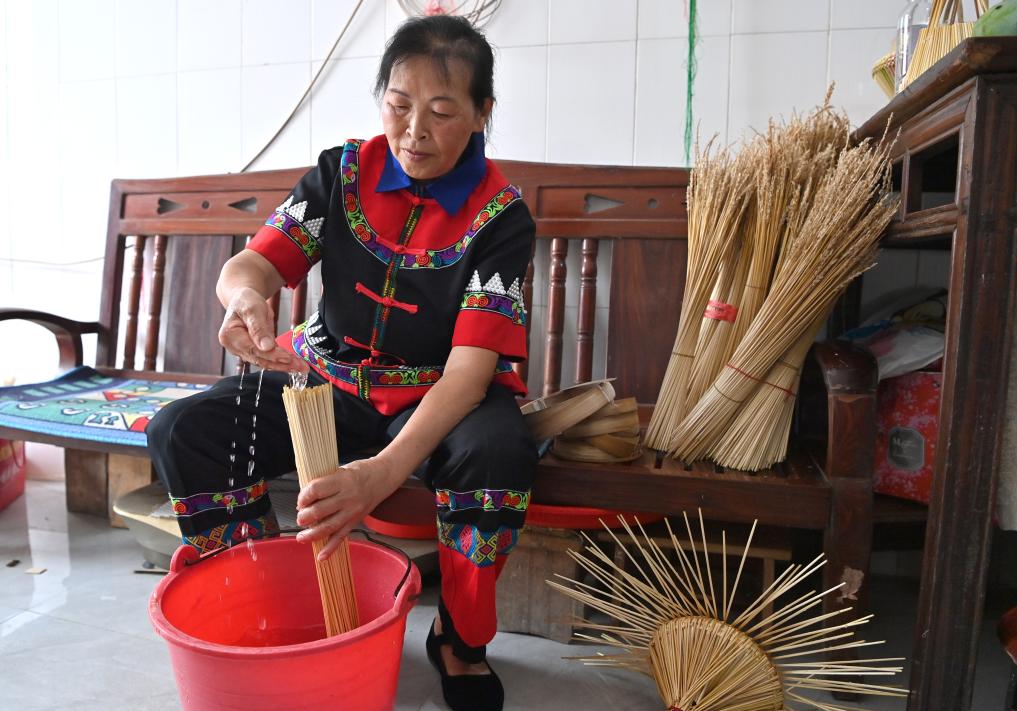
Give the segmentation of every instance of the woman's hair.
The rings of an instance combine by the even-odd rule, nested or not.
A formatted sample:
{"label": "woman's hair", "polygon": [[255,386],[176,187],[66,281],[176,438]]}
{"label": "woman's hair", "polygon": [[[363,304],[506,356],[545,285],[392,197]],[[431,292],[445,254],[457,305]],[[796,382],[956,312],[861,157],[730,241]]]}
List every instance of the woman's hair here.
{"label": "woman's hair", "polygon": [[471,70],[469,92],[476,108],[482,111],[486,98],[494,98],[493,81],[493,52],[484,35],[472,26],[466,18],[446,15],[412,17],[403,23],[388,42],[380,63],[373,91],[379,100],[387,88],[392,68],[412,56],[423,56],[431,59],[445,80],[449,80],[451,60],[459,60]]}

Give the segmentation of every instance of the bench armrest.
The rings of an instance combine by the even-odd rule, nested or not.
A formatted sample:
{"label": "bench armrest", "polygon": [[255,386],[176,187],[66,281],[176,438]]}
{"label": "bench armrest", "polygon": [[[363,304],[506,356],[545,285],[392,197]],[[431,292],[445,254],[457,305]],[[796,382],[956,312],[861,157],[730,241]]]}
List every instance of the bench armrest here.
{"label": "bench armrest", "polygon": [[22,320],[31,322],[46,328],[55,336],[59,351],[59,366],[63,371],[82,365],[83,358],[82,335],[88,333],[98,333],[101,325],[97,322],[85,322],[69,319],[44,312],[26,309],[10,308],[0,308],[0,322],[11,320]]}
{"label": "bench armrest", "polygon": [[813,354],[822,374],[828,393],[833,394],[856,394],[875,393],[878,383],[878,368],[875,359],[869,351],[846,341],[826,341],[815,344]]}
{"label": "bench armrest", "polygon": [[828,420],[825,472],[832,481],[845,478],[865,481],[871,487],[874,459],[876,420],[876,391],[878,384],[878,370],[874,357],[866,350],[844,341],[828,341],[815,344],[812,353],[818,364],[826,387]]}

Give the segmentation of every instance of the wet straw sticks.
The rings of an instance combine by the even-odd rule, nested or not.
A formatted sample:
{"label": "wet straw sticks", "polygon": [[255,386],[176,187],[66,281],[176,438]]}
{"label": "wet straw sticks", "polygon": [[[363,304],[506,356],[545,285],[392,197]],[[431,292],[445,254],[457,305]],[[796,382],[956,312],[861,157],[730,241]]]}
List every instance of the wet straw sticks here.
{"label": "wet straw sticks", "polygon": [[[338,449],[330,384],[306,388],[283,387],[283,399],[295,452],[298,477],[302,488],[318,477],[329,475],[339,467]],[[359,625],[356,599],[351,569],[348,541],[344,538],[332,555],[324,561],[318,560],[318,555],[325,544],[321,539],[312,543],[323,607],[327,635],[331,637],[354,629]]]}

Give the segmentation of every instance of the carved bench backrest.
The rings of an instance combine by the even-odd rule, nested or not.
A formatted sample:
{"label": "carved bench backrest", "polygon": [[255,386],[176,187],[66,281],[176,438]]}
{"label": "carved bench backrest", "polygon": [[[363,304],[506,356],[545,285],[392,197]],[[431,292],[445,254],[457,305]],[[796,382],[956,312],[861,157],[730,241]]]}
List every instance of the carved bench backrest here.
{"label": "carved bench backrest", "polygon": [[[562,165],[499,160],[499,167],[522,191],[537,224],[538,245],[523,290],[530,313],[530,361],[519,366],[534,395],[551,393],[568,384],[607,374],[616,378],[616,391],[651,403],[656,396],[673,342],[684,282],[686,250],[685,169]],[[112,187],[97,360],[104,367],[209,374],[229,373],[233,365],[213,337],[224,315],[213,293],[220,266],[246,242],[304,173],[305,168],[236,174],[152,180],[116,180]],[[283,308],[280,331],[303,321],[309,304],[306,281],[290,295],[274,297],[277,315]]]}

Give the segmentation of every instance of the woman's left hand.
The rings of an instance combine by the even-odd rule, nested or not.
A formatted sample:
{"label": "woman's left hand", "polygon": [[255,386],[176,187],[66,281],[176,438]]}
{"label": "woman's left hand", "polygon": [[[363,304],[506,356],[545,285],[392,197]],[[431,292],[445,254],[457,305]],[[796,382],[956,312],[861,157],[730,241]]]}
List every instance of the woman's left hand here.
{"label": "woman's left hand", "polygon": [[306,529],[297,535],[299,541],[308,542],[321,539],[327,541],[317,558],[324,561],[357,524],[379,504],[396,490],[406,477],[400,478],[376,457],[354,461],[341,467],[334,473],[316,479],[302,488],[297,499],[297,524]]}

